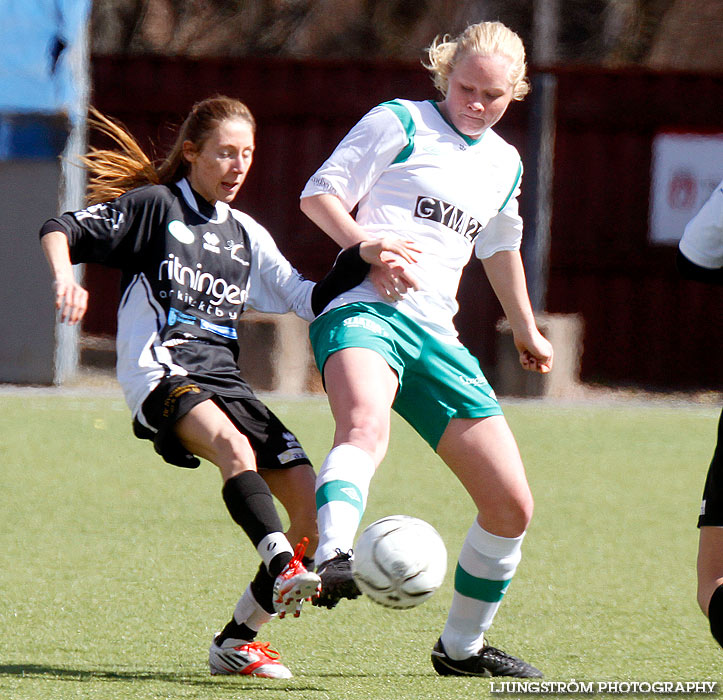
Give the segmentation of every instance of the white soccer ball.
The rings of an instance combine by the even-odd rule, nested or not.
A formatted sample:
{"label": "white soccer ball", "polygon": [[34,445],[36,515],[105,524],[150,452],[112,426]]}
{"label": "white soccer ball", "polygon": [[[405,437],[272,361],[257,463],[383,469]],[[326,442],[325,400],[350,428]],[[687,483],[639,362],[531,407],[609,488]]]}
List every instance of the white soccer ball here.
{"label": "white soccer ball", "polygon": [[352,561],[352,573],[360,590],[377,603],[386,607],[401,609],[415,607],[429,598],[442,584],[446,572],[447,562],[446,547],[438,532],[429,524],[421,519],[404,515],[395,515],[380,519],[368,526],[361,534],[356,544]]}

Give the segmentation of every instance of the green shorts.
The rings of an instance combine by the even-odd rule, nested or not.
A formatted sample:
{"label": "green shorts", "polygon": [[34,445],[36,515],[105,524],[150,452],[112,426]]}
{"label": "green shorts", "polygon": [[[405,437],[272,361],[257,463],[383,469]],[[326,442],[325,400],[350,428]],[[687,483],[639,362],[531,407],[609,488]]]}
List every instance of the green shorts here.
{"label": "green shorts", "polygon": [[310,336],[317,366],[322,374],[327,359],[336,351],[352,347],[368,348],[380,354],[398,377],[399,389],[393,404],[394,408],[435,450],[450,420],[454,418],[479,418],[503,414],[500,406],[475,357],[463,346],[443,342],[430,334],[417,323],[387,304],[357,302],[333,309],[316,319],[310,326]]}

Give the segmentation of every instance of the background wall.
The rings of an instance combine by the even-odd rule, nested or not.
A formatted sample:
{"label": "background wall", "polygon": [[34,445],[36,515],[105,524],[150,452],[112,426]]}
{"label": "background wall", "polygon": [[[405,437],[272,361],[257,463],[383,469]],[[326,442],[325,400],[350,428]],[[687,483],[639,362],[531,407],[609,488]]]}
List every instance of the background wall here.
{"label": "background wall", "polygon": [[[717,389],[723,388],[723,365],[710,362],[710,349],[723,346],[722,291],[679,280],[674,264],[675,247],[653,245],[647,240],[652,141],[658,130],[723,131],[723,75],[579,68],[551,70],[557,81],[550,263],[546,311],[553,313],[581,313],[585,325],[581,373],[582,381],[666,390]],[[419,63],[235,58],[93,57],[94,106],[125,123],[146,148],[154,145],[161,156],[175,134],[166,124],[178,125],[194,101],[218,92],[246,100],[260,124],[254,167],[235,204],[269,227],[282,250],[307,277],[318,278],[333,260],[337,247],[300,214],[297,197],[305,182],[356,120],[372,106],[393,97],[435,98],[432,84]],[[502,312],[479,265],[474,259],[464,274],[459,296],[461,310],[456,320],[463,340],[479,358],[486,372],[494,379],[498,336],[494,327]],[[111,272],[89,266],[86,279],[95,299],[84,326],[87,333],[114,334],[117,277]],[[530,100],[512,105],[497,130],[526,156]],[[521,207],[527,207],[524,177]]]}
{"label": "background wall", "polygon": [[[658,131],[723,132],[723,75],[590,70],[556,72],[558,82],[551,249],[548,298],[549,311],[582,313],[586,324],[581,376],[587,381],[677,389],[696,388],[723,389],[723,367],[708,359],[712,348],[723,348],[723,290],[679,279],[674,263],[676,247],[651,244],[648,238],[649,199],[651,188],[651,159],[653,139]],[[723,162],[716,180],[723,179]]]}

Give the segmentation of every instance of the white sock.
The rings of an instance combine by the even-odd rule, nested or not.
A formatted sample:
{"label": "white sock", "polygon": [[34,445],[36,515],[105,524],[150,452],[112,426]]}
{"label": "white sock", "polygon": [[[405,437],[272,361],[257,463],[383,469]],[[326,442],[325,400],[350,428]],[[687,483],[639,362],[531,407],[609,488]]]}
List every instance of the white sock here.
{"label": "white sock", "polygon": [[507,538],[494,535],[484,530],[475,520],[464,541],[456,569],[453,599],[446,624],[441,637],[446,653],[453,659],[464,659],[476,654],[483,647],[485,631],[490,627],[509,583],[515,572],[521,558],[521,546],[524,534],[516,538]]}
{"label": "white sock", "polygon": [[256,600],[252,590],[251,585],[249,585],[237,603],[233,615],[235,622],[239,624],[244,624],[254,631],[258,632],[262,625],[268,622],[272,619],[273,615],[264,610]]}
{"label": "white sock", "polygon": [[275,532],[267,535],[260,541],[257,547],[257,551],[261,557],[268,571],[271,561],[278,555],[284,552],[287,552],[293,555],[293,548],[290,544],[284,533],[280,532]]}
{"label": "white sock", "polygon": [[323,464],[316,480],[316,496],[319,542],[315,555],[315,561],[318,565],[335,556],[336,549],[346,552],[353,548],[354,538],[365,509],[370,482],[375,470],[375,465],[371,456],[360,448],[347,444],[342,444],[332,449]]}
{"label": "white sock", "polygon": [[[256,600],[254,596],[250,584],[237,603],[233,615],[234,621],[239,625],[244,624],[255,632],[258,632],[263,625],[271,620],[273,616],[262,608]],[[249,641],[229,638],[223,641],[220,647],[231,647],[236,646],[239,641]]]}

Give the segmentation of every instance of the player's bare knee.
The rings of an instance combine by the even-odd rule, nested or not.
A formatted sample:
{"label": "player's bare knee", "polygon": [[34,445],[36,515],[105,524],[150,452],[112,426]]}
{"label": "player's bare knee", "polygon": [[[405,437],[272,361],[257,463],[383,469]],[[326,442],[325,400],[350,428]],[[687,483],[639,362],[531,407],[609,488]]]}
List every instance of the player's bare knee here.
{"label": "player's bare knee", "polygon": [[524,525],[524,529],[525,531],[531,522],[534,510],[534,501],[531,495],[527,498],[526,498],[524,502],[520,504],[520,518]]}
{"label": "player's bare knee", "polygon": [[698,578],[697,595],[697,599],[700,609],[709,618],[709,610],[712,597],[723,584],[723,576],[712,575],[708,576],[703,575]]}
{"label": "player's bare knee", "polygon": [[213,441],[214,461],[221,470],[225,480],[230,478],[250,469],[256,470],[254,453],[245,437],[238,433],[226,433],[217,436]]}
{"label": "player's bare knee", "polygon": [[523,507],[511,509],[509,516],[506,521],[508,532],[507,537],[517,537],[523,534],[527,529],[531,521],[532,516],[531,503],[529,508],[530,509]]}
{"label": "player's bare knee", "polygon": [[344,443],[356,446],[370,454],[377,465],[383,458],[387,450],[389,432],[388,423],[373,416],[366,416],[354,422],[352,427],[344,431],[344,435],[338,434],[334,444],[340,444]]}
{"label": "player's bare knee", "polygon": [[512,538],[521,536],[527,529],[531,521],[534,505],[531,497],[529,498],[512,498],[508,500],[496,499],[494,504],[489,504],[480,511],[480,516],[482,527],[490,532],[499,536]]}

